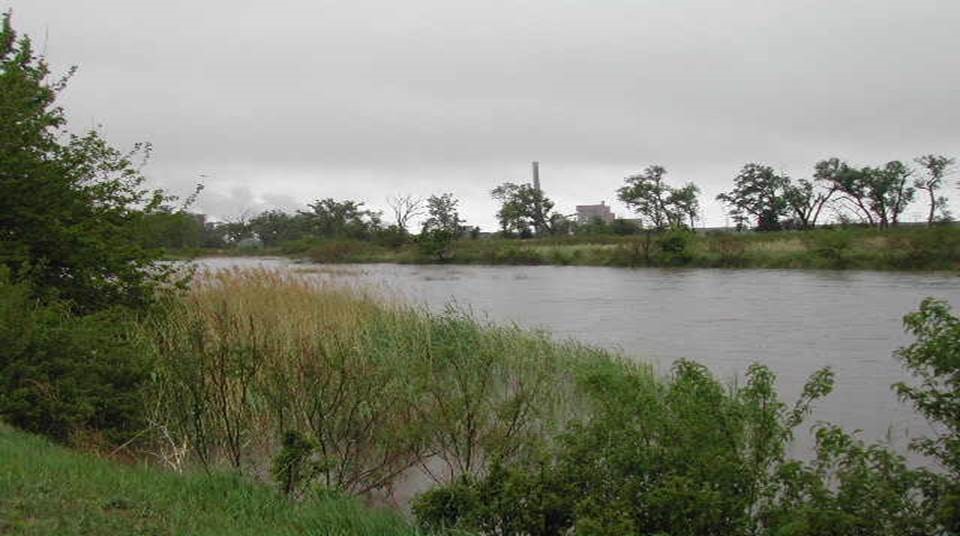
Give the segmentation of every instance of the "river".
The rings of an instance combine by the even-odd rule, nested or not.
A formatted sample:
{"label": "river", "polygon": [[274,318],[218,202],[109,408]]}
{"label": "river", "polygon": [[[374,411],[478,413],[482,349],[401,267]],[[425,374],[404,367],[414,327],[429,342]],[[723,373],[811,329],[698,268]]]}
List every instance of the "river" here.
{"label": "river", "polygon": [[[616,350],[631,358],[651,362],[666,374],[673,360],[686,357],[705,364],[720,377],[735,381],[751,362],[762,362],[776,372],[782,395],[790,401],[799,394],[807,377],[821,366],[833,367],[837,381],[834,393],[821,402],[813,418],[864,431],[860,437],[869,440],[886,440],[902,450],[906,435],[929,433],[929,425],[895,397],[890,385],[910,378],[892,355],[897,348],[912,341],[902,328],[902,315],[916,309],[923,298],[930,295],[960,306],[960,276],[949,273],[911,273],[844,271],[676,269],[630,269],[605,267],[400,265],[297,265],[296,269],[312,276],[366,286],[438,310],[453,304],[496,322],[514,322],[525,327],[546,329],[557,338],[570,338]],[[270,258],[217,258],[198,261],[211,268],[239,266],[285,267],[292,264],[290,260]]]}

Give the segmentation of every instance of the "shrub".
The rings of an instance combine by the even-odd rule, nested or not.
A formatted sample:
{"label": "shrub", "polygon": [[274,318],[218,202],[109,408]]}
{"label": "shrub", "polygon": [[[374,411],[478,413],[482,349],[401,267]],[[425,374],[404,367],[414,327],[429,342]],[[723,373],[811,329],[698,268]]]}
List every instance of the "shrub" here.
{"label": "shrub", "polygon": [[658,251],[657,259],[658,264],[669,265],[685,265],[691,262],[693,258],[691,247],[693,243],[694,237],[692,232],[681,230],[671,230],[658,237],[656,243]]}
{"label": "shrub", "polygon": [[362,250],[365,244],[352,240],[341,240],[332,239],[319,242],[307,251],[307,255],[313,262],[320,263],[333,263],[350,262],[357,253]]}
{"label": "shrub", "polygon": [[118,308],[83,316],[74,315],[64,303],[41,304],[30,297],[30,290],[25,284],[11,284],[8,274],[0,271],[0,343],[5,357],[0,362],[0,415],[8,422],[29,431],[42,434],[61,442],[69,442],[81,433],[94,432],[113,444],[128,440],[144,428],[144,412],[141,388],[148,378],[149,366],[146,349],[131,314]]}
{"label": "shrub", "polygon": [[812,243],[812,249],[817,256],[826,261],[828,267],[840,269],[848,267],[852,261],[851,256],[852,235],[849,231],[838,229],[815,232],[810,235]]}

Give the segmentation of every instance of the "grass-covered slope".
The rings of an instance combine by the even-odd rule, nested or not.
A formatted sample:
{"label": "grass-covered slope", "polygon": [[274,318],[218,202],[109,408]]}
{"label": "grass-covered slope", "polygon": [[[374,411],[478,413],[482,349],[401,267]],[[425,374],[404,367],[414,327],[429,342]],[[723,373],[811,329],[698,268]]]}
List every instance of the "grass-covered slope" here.
{"label": "grass-covered slope", "polygon": [[328,535],[395,535],[416,533],[397,516],[364,508],[349,498],[333,498],[297,503],[286,500],[272,489],[235,476],[196,474],[183,475],[142,466],[133,467],[66,450],[38,437],[20,432],[0,423],[0,534],[115,535],[145,534],[154,535],[277,535],[297,534]]}

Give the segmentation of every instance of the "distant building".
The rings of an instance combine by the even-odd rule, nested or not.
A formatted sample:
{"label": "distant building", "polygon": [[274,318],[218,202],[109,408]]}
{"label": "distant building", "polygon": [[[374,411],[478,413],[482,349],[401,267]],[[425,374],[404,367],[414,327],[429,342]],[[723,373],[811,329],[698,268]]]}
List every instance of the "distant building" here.
{"label": "distant building", "polygon": [[602,200],[600,204],[590,205],[576,205],[577,220],[578,224],[584,225],[592,222],[597,219],[609,224],[613,223],[616,217],[607,205]]}

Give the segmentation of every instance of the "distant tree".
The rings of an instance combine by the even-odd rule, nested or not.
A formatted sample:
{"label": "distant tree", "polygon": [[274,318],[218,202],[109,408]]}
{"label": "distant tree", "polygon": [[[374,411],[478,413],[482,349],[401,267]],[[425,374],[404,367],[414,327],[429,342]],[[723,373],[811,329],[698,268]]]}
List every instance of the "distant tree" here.
{"label": "distant tree", "polygon": [[452,193],[445,193],[440,195],[431,195],[426,202],[426,212],[428,217],[423,226],[423,231],[441,230],[457,236],[462,232],[462,224],[464,220],[460,216],[458,210],[459,200],[454,197]]}
{"label": "distant tree", "polygon": [[671,189],[663,180],[666,170],[663,166],[651,165],[645,169],[642,173],[630,176],[625,179],[626,185],[618,189],[618,197],[622,201],[653,227],[657,229],[665,229],[668,225],[667,202]]}
{"label": "distant tree", "polygon": [[139,234],[144,245],[151,248],[167,248],[176,249],[200,247],[203,241],[204,225],[198,215],[178,210],[176,211],[161,211],[144,216]]}
{"label": "distant tree", "polygon": [[616,235],[623,236],[634,235],[640,232],[641,229],[639,225],[633,221],[626,219],[616,218],[609,226],[612,233]]}
{"label": "distant tree", "polygon": [[802,229],[810,229],[815,227],[823,209],[831,199],[836,190],[832,188],[823,189],[819,183],[805,179],[799,179],[795,183],[791,181],[785,188],[784,197],[790,214],[796,222],[798,227]]}
{"label": "distant tree", "polygon": [[448,260],[452,255],[451,247],[455,240],[461,236],[464,231],[463,222],[457,209],[459,202],[451,193],[445,193],[441,195],[431,195],[426,202],[426,209],[428,217],[424,223],[419,239],[421,246],[421,250],[438,260],[443,261]]}
{"label": "distant tree", "polygon": [[781,219],[787,214],[788,206],[786,196],[790,181],[789,177],[778,174],[769,166],[756,163],[751,163],[744,166],[735,178],[734,189],[729,192],[719,194],[716,199],[729,206],[729,213],[740,226],[753,218],[756,222],[756,229],[763,231],[781,230]]}
{"label": "distant tree", "polygon": [[331,198],[326,198],[308,205],[311,211],[300,211],[299,214],[304,218],[310,234],[324,238],[340,238],[367,239],[381,226],[380,213],[362,208],[365,203],[350,200],[338,201]]}
{"label": "distant tree", "polygon": [[879,168],[870,167],[854,168],[834,158],[817,163],[818,179],[823,181],[840,194],[840,198],[867,224],[883,228],[898,224],[900,217],[914,197],[916,191],[909,183],[912,172],[906,165],[899,161],[892,161]]}
{"label": "distant tree", "polygon": [[882,167],[874,170],[870,191],[871,195],[871,206],[878,216],[882,227],[899,225],[900,217],[914,198],[916,191],[910,180],[913,174],[912,170],[901,161],[890,161]]}
{"label": "distant tree", "polygon": [[556,221],[553,212],[554,203],[539,190],[528,184],[518,184],[510,182],[505,182],[491,191],[492,197],[500,202],[501,206],[497,214],[502,230],[506,233],[514,233],[522,236],[529,236],[531,228],[536,235],[552,234],[554,230],[553,225]]}
{"label": "distant tree", "polygon": [[19,37],[12,26],[10,12],[5,13],[0,28],[0,266],[7,266],[15,280],[27,282],[38,295],[58,295],[84,311],[98,310],[117,305],[140,306],[150,301],[154,290],[173,268],[155,265],[161,251],[144,247],[140,234],[145,214],[157,211],[167,199],[162,192],[145,190],[142,169],[150,154],[150,145],[141,143],[125,153],[110,146],[95,130],[79,136],[67,132],[64,112],[55,102],[74,70],[59,80],[51,80],[49,68],[42,56],[36,54],[29,37]]}
{"label": "distant tree", "polygon": [[423,199],[407,194],[399,194],[387,199],[387,202],[393,213],[395,225],[405,234],[408,230],[408,225],[411,219],[424,213]]}
{"label": "distant tree", "polygon": [[290,214],[280,210],[267,210],[250,219],[246,226],[247,230],[257,236],[265,246],[275,246],[285,242],[301,239],[306,236],[308,223],[303,215],[295,214]]}
{"label": "distant tree", "polygon": [[682,187],[672,189],[667,199],[667,215],[672,228],[680,228],[688,225],[692,230],[700,213],[699,195],[701,190],[694,183],[688,183]]}
{"label": "distant tree", "polygon": [[700,210],[698,197],[701,190],[694,184],[690,183],[675,189],[663,180],[668,170],[658,165],[650,165],[642,173],[630,176],[625,179],[625,185],[618,190],[618,198],[636,213],[641,219],[655,229],[678,228],[688,225],[693,227]]}
{"label": "distant tree", "polygon": [[924,169],[925,175],[916,179],[914,185],[918,190],[925,191],[929,197],[928,225],[932,225],[935,221],[938,210],[942,219],[949,219],[949,214],[947,210],[947,197],[937,195],[937,191],[942,188],[944,179],[953,169],[956,161],[952,158],[941,155],[928,154],[920,157],[915,160]]}

